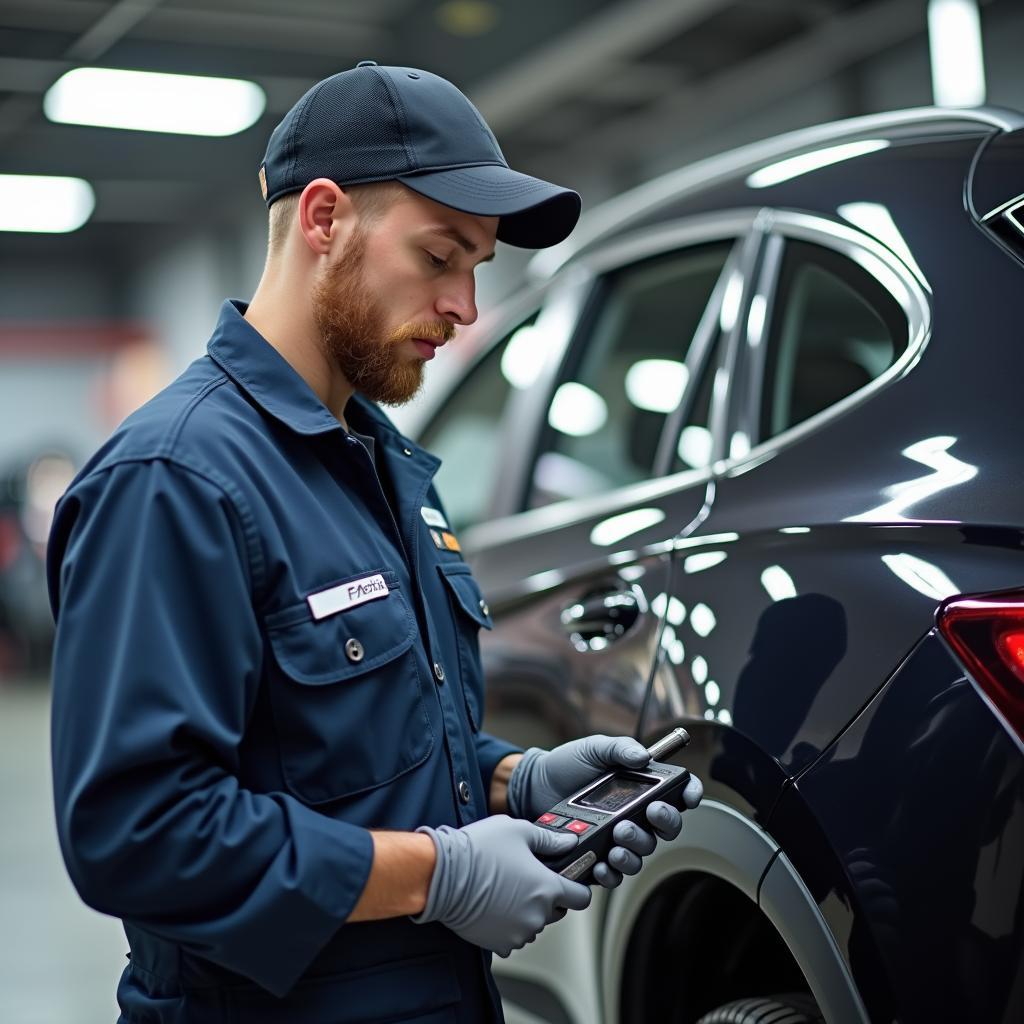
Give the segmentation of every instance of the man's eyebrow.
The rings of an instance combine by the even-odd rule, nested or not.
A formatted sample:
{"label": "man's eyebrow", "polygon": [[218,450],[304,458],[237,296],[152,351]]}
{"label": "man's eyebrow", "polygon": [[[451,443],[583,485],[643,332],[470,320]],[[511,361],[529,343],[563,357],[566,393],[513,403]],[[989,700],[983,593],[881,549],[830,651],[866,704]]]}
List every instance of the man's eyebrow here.
{"label": "man's eyebrow", "polygon": [[[442,235],[453,240],[469,255],[473,255],[478,251],[478,247],[454,228],[446,226],[437,226],[430,229],[433,233]],[[494,259],[496,253],[492,252],[491,254],[483,258],[479,262],[488,262]]]}

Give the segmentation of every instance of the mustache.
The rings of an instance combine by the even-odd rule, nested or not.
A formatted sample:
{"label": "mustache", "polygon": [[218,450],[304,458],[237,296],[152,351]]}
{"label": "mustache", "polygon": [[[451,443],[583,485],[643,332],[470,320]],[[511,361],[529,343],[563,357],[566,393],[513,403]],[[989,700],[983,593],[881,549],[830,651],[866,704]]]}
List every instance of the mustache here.
{"label": "mustache", "polygon": [[422,322],[406,324],[396,329],[392,334],[390,340],[393,344],[418,338],[447,342],[454,338],[456,331],[455,325],[448,321],[439,321],[427,322]]}

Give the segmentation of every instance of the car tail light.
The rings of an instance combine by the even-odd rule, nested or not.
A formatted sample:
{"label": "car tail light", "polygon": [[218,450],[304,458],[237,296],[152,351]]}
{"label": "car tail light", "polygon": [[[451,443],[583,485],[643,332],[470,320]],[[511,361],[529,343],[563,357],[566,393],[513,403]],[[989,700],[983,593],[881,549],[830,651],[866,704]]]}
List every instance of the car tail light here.
{"label": "car tail light", "polygon": [[939,609],[937,615],[938,628],[996,710],[1020,739],[1024,740],[1024,591],[950,598]]}

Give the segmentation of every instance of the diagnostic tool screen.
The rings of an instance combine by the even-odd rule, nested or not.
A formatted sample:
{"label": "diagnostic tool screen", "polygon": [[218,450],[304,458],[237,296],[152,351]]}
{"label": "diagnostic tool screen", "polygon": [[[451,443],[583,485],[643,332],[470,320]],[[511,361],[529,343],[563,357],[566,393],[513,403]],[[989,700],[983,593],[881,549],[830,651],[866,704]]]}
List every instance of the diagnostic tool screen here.
{"label": "diagnostic tool screen", "polygon": [[574,803],[608,813],[613,813],[621,809],[648,790],[656,786],[657,781],[633,777],[624,777],[614,776],[579,797]]}

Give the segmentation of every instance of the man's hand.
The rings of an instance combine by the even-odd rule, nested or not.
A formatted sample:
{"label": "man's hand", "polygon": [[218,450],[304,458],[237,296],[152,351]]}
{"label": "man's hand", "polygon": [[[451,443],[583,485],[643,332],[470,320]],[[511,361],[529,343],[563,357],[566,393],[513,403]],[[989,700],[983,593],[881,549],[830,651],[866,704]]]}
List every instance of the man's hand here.
{"label": "man's hand", "polygon": [[562,877],[545,866],[535,855],[556,855],[572,849],[578,840],[572,834],[561,835],[503,815],[494,815],[458,829],[443,825],[436,829],[424,827],[418,830],[429,835],[436,846],[436,865],[423,913],[412,919],[417,923],[440,922],[470,942],[504,956],[532,941],[546,925],[562,918],[568,909],[584,910],[591,902],[590,888]]}
{"label": "man's hand", "polygon": [[[514,768],[508,784],[508,805],[512,815],[533,820],[557,803],[608,770],[621,767],[641,769],[651,761],[648,751],[634,738],[594,735],[564,744],[549,751],[531,748]],[[624,874],[636,874],[642,865],[642,858],[653,852],[658,838],[669,840],[676,838],[681,830],[682,820],[679,810],[661,801],[654,801],[647,808],[648,831],[630,822],[619,822],[612,833],[617,844],[609,853],[608,862],[595,865],[593,872],[595,880],[605,888],[613,888],[620,883]],[[699,779],[691,777],[681,795],[684,808],[691,809],[698,805],[704,790]]]}

